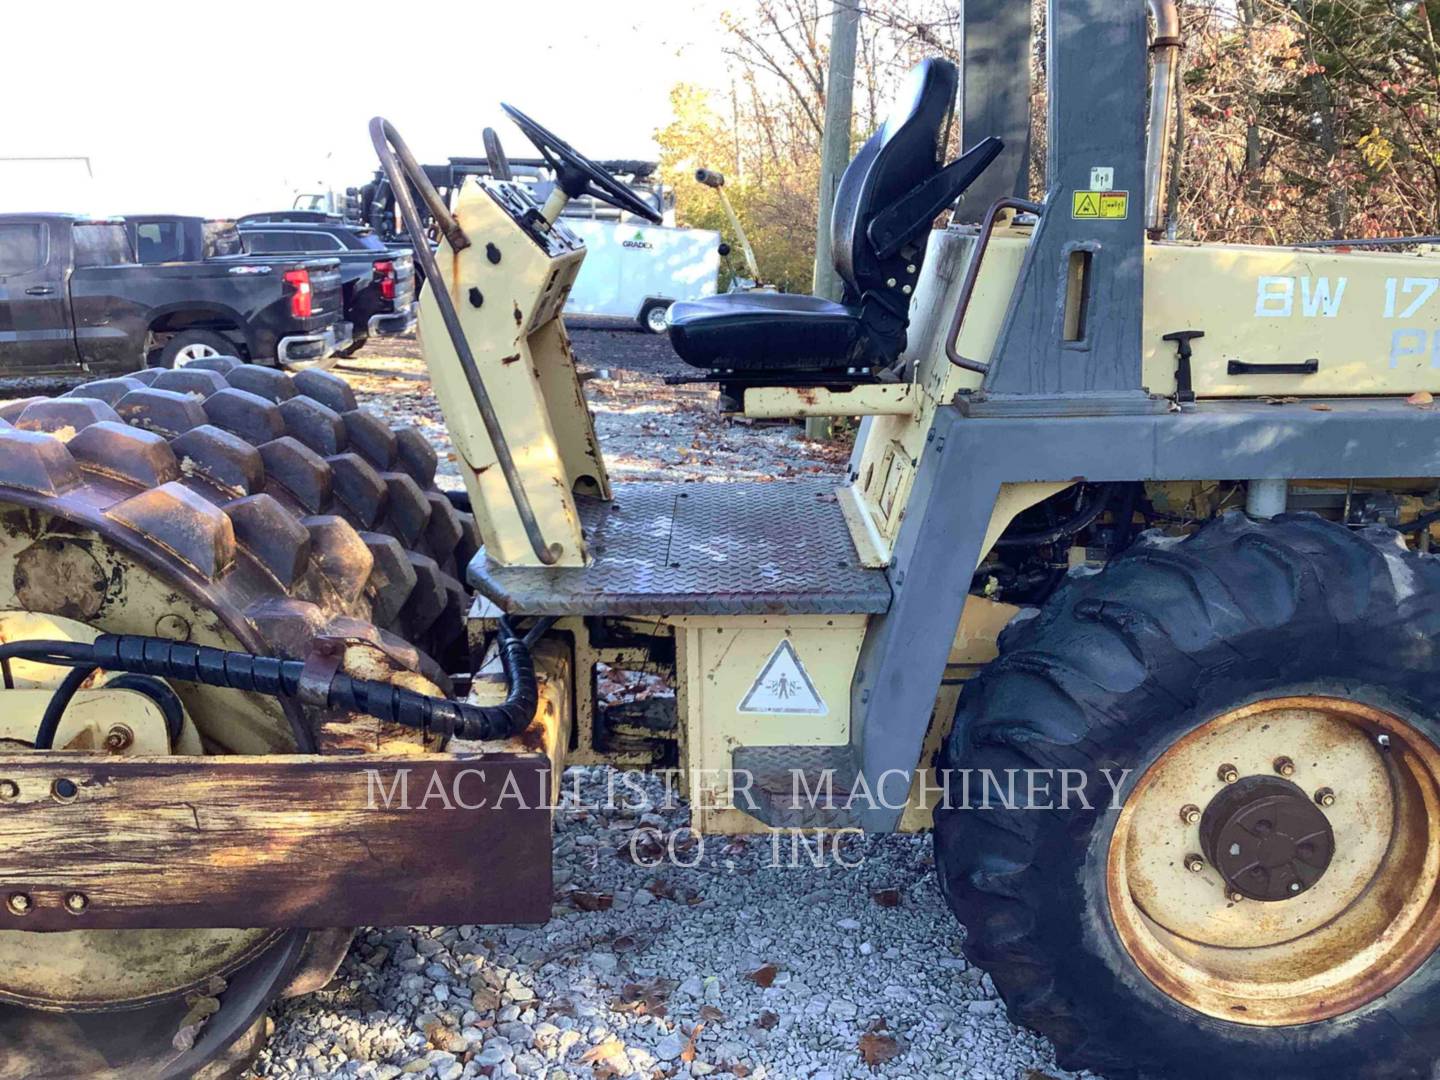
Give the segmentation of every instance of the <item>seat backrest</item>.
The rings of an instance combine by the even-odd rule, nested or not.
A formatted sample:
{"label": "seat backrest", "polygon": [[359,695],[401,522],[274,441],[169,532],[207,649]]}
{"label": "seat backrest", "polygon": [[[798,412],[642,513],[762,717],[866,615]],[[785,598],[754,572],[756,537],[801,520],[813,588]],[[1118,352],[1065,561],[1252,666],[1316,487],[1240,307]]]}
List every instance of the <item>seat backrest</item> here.
{"label": "seat backrest", "polygon": [[934,58],[923,61],[909,73],[883,126],[867,140],[845,171],[838,186],[831,228],[835,268],[846,285],[846,303],[857,303],[864,292],[885,289],[888,278],[895,277],[894,264],[918,261],[901,255],[882,262],[876,258],[865,232],[874,216],[940,170],[944,163],[947,136],[959,83],[957,67],[947,60]]}

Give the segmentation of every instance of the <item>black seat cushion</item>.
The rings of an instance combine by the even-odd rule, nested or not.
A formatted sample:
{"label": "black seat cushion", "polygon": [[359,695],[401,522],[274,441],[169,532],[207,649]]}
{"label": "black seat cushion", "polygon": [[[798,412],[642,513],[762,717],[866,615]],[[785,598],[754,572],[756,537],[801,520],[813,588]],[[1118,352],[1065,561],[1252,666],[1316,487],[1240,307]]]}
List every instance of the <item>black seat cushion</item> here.
{"label": "black seat cushion", "polygon": [[677,302],[670,310],[670,338],[677,354],[693,367],[741,372],[863,374],[893,364],[905,347],[910,298],[923,260],[930,227],[938,209],[901,224],[900,244],[877,249],[868,232],[878,217],[941,173],[948,127],[958,85],[958,68],[944,59],[929,59],[912,70],[886,123],[864,143],[838,184],[832,222],[834,264],[844,284],[843,304],[804,295],[764,293],[723,294],[697,301]]}
{"label": "black seat cushion", "polygon": [[677,354],[686,362],[700,368],[742,371],[822,371],[843,369],[860,363],[865,350],[860,310],[813,296],[764,292],[724,293],[696,301],[677,301],[670,309],[670,340]]}

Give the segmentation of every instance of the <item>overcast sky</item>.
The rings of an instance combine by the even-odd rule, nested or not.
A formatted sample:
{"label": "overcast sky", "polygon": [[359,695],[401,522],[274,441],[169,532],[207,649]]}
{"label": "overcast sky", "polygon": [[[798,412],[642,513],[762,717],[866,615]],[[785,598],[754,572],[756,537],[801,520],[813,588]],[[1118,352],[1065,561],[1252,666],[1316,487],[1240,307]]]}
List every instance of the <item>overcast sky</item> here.
{"label": "overcast sky", "polygon": [[[129,3],[15,0],[5,10],[7,108],[0,115],[0,210],[58,210],[95,213],[168,212],[228,216],[289,206],[296,193],[360,184],[377,166],[365,127],[377,112],[392,121],[423,162],[483,153],[481,130],[494,125],[510,156],[531,156],[528,144],[497,107],[508,100],[592,157],[654,157],[653,133],[669,119],[668,90],[679,80],[724,85],[725,74],[716,31],[721,5],[704,3],[531,0],[280,2],[276,0],[133,0]],[[4,158],[88,156],[89,172],[83,163],[17,163]]]}

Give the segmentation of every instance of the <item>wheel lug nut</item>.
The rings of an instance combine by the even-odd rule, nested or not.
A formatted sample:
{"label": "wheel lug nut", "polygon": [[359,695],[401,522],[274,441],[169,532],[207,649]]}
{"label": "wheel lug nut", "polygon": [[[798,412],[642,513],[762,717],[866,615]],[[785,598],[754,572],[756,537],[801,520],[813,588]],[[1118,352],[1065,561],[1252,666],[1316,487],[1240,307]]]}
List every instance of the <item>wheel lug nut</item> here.
{"label": "wheel lug nut", "polygon": [[1221,765],[1217,772],[1218,778],[1226,784],[1231,784],[1237,782],[1239,778],[1239,773],[1237,768],[1233,764],[1227,763]]}
{"label": "wheel lug nut", "polygon": [[1287,757],[1282,756],[1276,758],[1273,763],[1274,771],[1279,775],[1287,778],[1293,776],[1295,772],[1295,766],[1293,761]]}
{"label": "wheel lug nut", "polygon": [[1193,853],[1186,856],[1184,864],[1187,870],[1193,873],[1197,873],[1203,870],[1205,865],[1203,858],[1199,855]]}
{"label": "wheel lug nut", "polygon": [[1188,825],[1198,824],[1202,816],[1202,812],[1198,806],[1192,804],[1188,804],[1180,809],[1180,815],[1183,822]]}
{"label": "wheel lug nut", "polygon": [[1336,796],[1333,790],[1328,787],[1323,787],[1315,792],[1314,798],[1317,804],[1324,807],[1328,807],[1333,806],[1336,800]]}

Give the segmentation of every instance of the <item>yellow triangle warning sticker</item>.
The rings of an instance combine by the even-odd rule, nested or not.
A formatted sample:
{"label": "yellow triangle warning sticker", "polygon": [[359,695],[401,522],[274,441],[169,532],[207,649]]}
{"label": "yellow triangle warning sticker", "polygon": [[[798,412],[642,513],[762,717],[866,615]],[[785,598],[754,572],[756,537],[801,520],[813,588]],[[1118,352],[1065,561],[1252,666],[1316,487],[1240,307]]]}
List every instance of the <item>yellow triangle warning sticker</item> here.
{"label": "yellow triangle warning sticker", "polygon": [[1076,191],[1074,195],[1073,218],[1097,218],[1101,216],[1100,209],[1100,193],[1092,191]]}
{"label": "yellow triangle warning sticker", "polygon": [[766,662],[738,708],[739,713],[828,715],[828,707],[819,694],[789,640],[782,640]]}

